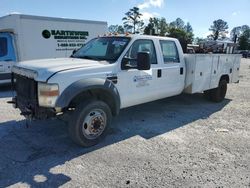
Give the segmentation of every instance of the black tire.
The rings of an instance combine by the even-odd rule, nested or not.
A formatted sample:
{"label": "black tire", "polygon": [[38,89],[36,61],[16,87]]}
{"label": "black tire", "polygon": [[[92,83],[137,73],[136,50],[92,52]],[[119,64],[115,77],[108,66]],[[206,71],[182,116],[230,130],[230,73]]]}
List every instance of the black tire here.
{"label": "black tire", "polygon": [[211,100],[211,90],[208,90],[204,91],[204,97],[209,100]]}
{"label": "black tire", "polygon": [[214,89],[210,90],[210,96],[211,100],[215,102],[219,102],[223,101],[226,95],[227,89],[227,81],[223,79],[224,80],[220,80],[218,87]]}
{"label": "black tire", "polygon": [[[81,146],[88,147],[95,145],[101,141],[105,136],[112,119],[112,116],[110,108],[106,103],[102,101],[93,100],[89,100],[87,101],[82,103],[77,106],[75,110],[71,116],[69,123],[69,134],[73,141],[77,144]],[[95,135],[94,136],[95,132],[95,131],[99,131],[99,133]],[[94,134],[90,134],[92,130]]]}

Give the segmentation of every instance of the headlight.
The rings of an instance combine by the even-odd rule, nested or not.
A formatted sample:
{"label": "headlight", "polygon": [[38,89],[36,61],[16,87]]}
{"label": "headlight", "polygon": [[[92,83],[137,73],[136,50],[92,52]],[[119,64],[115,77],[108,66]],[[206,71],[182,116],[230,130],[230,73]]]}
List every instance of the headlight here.
{"label": "headlight", "polygon": [[39,82],[38,85],[38,98],[39,106],[46,107],[55,107],[55,105],[57,98],[59,94],[59,88],[58,84],[54,84],[44,83]]}

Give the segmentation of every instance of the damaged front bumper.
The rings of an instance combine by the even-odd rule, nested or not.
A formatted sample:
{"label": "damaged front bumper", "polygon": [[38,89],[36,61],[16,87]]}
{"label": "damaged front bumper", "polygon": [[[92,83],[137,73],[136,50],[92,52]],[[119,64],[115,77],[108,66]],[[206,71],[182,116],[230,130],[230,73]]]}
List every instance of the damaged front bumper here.
{"label": "damaged front bumper", "polygon": [[[16,92],[16,96],[12,98],[12,101],[7,102],[13,104],[13,107],[16,108],[20,109],[22,115],[29,119],[47,119],[55,116],[56,112],[54,108],[42,107],[41,108],[38,104],[37,89],[37,83],[34,79],[25,77],[25,76],[20,75],[16,74],[12,74],[12,89]],[[15,84],[14,82],[15,79]]]}
{"label": "damaged front bumper", "polygon": [[14,108],[17,108],[22,112],[19,114],[25,116],[25,118],[34,120],[35,119],[46,119],[51,118],[56,116],[56,112],[55,109],[51,108],[40,107],[35,103],[31,101],[27,101],[23,99],[19,99],[17,96],[12,98],[12,100],[13,101],[7,102],[12,104]]}

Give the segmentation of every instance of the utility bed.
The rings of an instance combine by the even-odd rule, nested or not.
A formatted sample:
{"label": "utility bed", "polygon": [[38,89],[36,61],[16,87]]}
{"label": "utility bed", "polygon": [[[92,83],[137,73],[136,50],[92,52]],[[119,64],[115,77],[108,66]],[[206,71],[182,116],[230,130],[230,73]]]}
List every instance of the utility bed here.
{"label": "utility bed", "polygon": [[184,92],[190,94],[194,93],[198,93],[204,91],[218,87],[218,82],[222,75],[228,75],[228,82],[233,83],[238,82],[239,71],[241,55],[235,54],[186,54],[184,55],[186,66],[186,72],[185,87]]}

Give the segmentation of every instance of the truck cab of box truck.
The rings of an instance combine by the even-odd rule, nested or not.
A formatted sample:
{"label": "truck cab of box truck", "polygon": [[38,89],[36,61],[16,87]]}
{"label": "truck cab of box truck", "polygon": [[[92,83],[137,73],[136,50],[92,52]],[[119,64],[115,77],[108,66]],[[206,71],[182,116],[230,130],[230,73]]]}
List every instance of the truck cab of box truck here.
{"label": "truck cab of box truck", "polygon": [[72,51],[79,48],[91,39],[103,34],[107,32],[107,22],[100,21],[72,19],[38,16],[19,14],[12,14],[0,17],[0,84],[6,83],[10,83],[11,69],[14,64],[18,64],[19,62],[40,59],[68,57],[72,54]]}
{"label": "truck cab of box truck", "polygon": [[0,83],[5,83],[10,81],[11,77],[11,68],[16,60],[17,60],[15,50],[13,38],[13,36],[11,33],[7,32],[4,32],[0,33]]}

